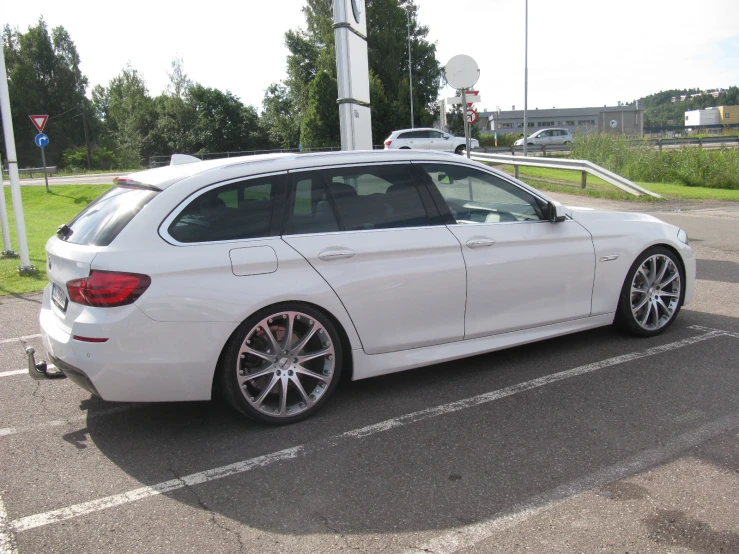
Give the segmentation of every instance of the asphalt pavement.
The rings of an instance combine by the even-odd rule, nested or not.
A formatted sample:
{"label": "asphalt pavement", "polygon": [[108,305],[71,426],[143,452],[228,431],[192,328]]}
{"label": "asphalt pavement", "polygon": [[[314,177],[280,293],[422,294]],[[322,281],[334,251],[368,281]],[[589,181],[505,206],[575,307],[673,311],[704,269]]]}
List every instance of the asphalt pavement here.
{"label": "asphalt pavement", "polygon": [[[608,327],[468,359],[342,385],[322,412],[299,424],[275,428],[245,420],[218,401],[145,405],[105,403],[67,381],[33,382],[24,371],[26,344],[41,350],[36,320],[40,296],[0,298],[0,553],[63,552],[356,552],[419,553],[486,552],[739,553],[739,251],[739,213],[733,204],[675,205],[654,215],[685,227],[699,256],[697,296],[667,332],[653,339],[634,339]],[[578,205],[634,210],[634,205],[577,198]]]}

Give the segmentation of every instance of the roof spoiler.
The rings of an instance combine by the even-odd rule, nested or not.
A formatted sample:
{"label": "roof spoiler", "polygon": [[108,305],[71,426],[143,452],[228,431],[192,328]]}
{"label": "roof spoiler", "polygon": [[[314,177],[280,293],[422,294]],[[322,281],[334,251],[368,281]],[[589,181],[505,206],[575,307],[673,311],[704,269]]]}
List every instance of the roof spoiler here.
{"label": "roof spoiler", "polygon": [[182,165],[202,161],[198,158],[190,155],[182,154],[173,154],[171,157],[170,166]]}

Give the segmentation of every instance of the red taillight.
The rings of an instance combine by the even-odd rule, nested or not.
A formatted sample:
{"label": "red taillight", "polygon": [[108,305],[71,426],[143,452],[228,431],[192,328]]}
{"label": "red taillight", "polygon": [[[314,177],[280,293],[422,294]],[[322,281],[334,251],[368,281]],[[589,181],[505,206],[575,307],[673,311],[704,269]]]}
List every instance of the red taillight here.
{"label": "red taillight", "polygon": [[387,140],[383,143],[387,146],[389,146],[393,143],[392,142],[391,140]]}
{"label": "red taillight", "polygon": [[91,271],[90,275],[86,278],[69,281],[66,285],[70,301],[80,304],[95,307],[110,307],[121,306],[133,303],[144,293],[151,283],[150,277],[141,274],[101,271]]}

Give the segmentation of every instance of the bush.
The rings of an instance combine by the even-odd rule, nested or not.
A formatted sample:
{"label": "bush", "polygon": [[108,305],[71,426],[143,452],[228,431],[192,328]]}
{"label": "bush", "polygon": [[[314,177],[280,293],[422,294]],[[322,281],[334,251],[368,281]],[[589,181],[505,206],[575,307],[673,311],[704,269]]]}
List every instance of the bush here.
{"label": "bush", "polygon": [[[498,134],[497,147],[505,147],[512,146],[515,141],[523,135],[512,133]],[[495,143],[494,134],[486,134],[480,135],[478,139],[481,147],[494,147]]]}
{"label": "bush", "polygon": [[713,188],[739,189],[739,150],[731,148],[709,150],[691,146],[659,152],[644,142],[635,143],[622,136],[603,133],[579,134],[575,139],[571,156],[575,159],[586,159],[635,181],[671,183],[677,182],[690,186],[699,186]]}
{"label": "bush", "polygon": [[[90,153],[90,169],[106,170],[121,169],[123,164],[120,156],[107,148],[103,147],[94,148]],[[67,149],[63,154],[62,158],[65,168],[87,168],[87,148],[81,145],[80,147]]]}

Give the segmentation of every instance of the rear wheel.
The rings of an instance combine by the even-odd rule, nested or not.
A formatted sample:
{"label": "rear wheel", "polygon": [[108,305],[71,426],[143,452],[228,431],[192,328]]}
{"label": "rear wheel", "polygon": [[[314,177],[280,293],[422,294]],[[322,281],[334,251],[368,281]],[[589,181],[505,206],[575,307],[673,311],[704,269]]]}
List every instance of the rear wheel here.
{"label": "rear wheel", "polygon": [[272,424],[288,424],[307,418],[317,411],[326,402],[338,383],[342,367],[342,353],[339,335],[329,319],[312,306],[296,303],[286,303],[261,310],[243,322],[234,333],[222,359],[221,382],[226,398],[235,409],[252,418]]}
{"label": "rear wheel", "polygon": [[684,295],[683,285],[684,281],[684,272],[676,254],[664,247],[655,246],[642,253],[630,268],[621,291],[617,313],[617,321],[623,329],[636,336],[648,337],[660,334],[674,322],[680,310]]}

